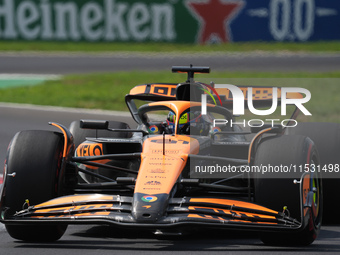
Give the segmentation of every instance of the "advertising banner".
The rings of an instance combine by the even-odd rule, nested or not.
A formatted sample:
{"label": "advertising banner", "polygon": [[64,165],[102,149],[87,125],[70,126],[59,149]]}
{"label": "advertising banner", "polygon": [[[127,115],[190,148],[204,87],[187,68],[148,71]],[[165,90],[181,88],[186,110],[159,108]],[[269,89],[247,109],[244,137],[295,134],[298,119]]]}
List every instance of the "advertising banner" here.
{"label": "advertising banner", "polygon": [[340,40],[340,15],[340,2],[336,0],[197,0],[147,0],[25,0],[0,0],[0,40],[88,41],[129,42],[151,42],[198,43],[213,43],[247,41],[295,41]]}

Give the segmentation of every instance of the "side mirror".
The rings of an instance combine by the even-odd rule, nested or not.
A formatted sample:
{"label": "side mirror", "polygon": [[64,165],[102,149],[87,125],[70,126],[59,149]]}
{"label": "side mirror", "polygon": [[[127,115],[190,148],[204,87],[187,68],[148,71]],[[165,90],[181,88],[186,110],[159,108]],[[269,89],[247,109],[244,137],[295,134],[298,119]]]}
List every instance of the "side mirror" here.
{"label": "side mirror", "polygon": [[80,120],[80,128],[85,129],[103,129],[107,130],[109,126],[109,121],[101,120]]}

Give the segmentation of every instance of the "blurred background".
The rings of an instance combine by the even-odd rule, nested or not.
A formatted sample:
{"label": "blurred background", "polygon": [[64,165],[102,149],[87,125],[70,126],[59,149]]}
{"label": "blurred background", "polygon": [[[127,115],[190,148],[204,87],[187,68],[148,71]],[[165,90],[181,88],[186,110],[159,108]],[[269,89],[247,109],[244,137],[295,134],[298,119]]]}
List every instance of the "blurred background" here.
{"label": "blurred background", "polygon": [[336,0],[235,0],[231,1],[213,0],[160,0],[154,1],[136,0],[0,0],[0,102],[6,102],[126,111],[123,97],[135,84],[155,82],[182,82],[186,76],[179,74],[171,74],[171,65],[192,65],[211,66],[212,73],[207,78],[338,78],[340,74],[340,2]]}

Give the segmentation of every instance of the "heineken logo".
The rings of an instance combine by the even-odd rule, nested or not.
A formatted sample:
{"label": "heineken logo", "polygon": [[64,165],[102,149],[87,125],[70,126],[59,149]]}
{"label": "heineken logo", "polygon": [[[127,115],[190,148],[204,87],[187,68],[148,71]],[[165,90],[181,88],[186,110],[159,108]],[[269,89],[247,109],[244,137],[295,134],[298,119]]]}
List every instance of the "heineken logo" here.
{"label": "heineken logo", "polygon": [[46,40],[69,40],[76,41],[80,40],[97,41],[143,41],[147,40],[164,41],[173,41],[176,37],[174,26],[174,9],[172,5],[168,3],[155,3],[137,2],[131,3],[128,1],[121,2],[114,0],[88,1],[36,0],[37,1],[23,0],[2,0],[0,3],[0,38],[7,39]]}

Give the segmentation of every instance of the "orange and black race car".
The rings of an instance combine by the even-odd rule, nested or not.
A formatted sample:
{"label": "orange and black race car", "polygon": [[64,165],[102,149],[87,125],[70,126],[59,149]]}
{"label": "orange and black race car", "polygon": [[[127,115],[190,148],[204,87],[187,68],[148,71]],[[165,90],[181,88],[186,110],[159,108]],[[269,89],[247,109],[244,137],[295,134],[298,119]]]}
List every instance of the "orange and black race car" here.
{"label": "orange and black race car", "polygon": [[[69,129],[57,123],[49,123],[61,131],[23,131],[16,134],[9,145],[4,171],[4,181],[1,192],[1,221],[14,239],[30,241],[51,241],[60,239],[69,224],[103,224],[136,229],[142,228],[159,233],[206,228],[221,228],[235,230],[258,231],[264,244],[307,245],[314,241],[320,229],[323,203],[322,182],[319,173],[308,169],[320,164],[320,158],[314,142],[309,137],[290,131],[280,125],[253,126],[247,131],[236,121],[232,111],[233,99],[229,90],[194,81],[194,73],[209,73],[209,67],[173,67],[173,72],[188,73],[188,81],[178,84],[145,84],[134,87],[126,97],[126,103],[138,127],[132,129],[125,123],[114,121],[82,120],[73,122]],[[256,87],[252,102],[258,106],[271,106],[274,91],[267,87]],[[290,93],[289,98],[302,98],[301,93]],[[294,111],[291,121],[298,114]],[[240,87],[241,91],[246,91],[246,87]],[[280,88],[277,95],[280,99]]]}

